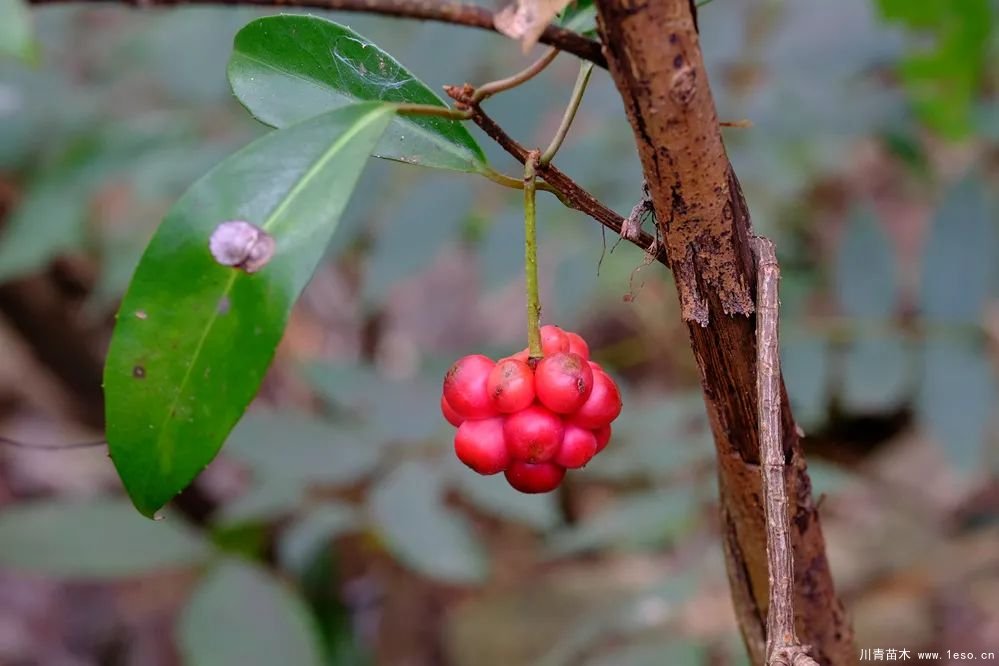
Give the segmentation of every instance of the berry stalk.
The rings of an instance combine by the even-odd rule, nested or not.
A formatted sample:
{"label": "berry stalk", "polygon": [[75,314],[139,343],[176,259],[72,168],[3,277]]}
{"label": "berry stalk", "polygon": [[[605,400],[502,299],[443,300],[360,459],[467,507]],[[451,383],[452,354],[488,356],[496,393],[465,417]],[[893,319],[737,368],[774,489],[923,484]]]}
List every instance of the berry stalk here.
{"label": "berry stalk", "polygon": [[539,359],[543,357],[540,328],[540,320],[541,308],[538,283],[537,248],[536,213],[536,170],[540,152],[535,150],[530,152],[525,163],[524,179],[525,239],[525,278],[527,302],[528,346],[530,359]]}

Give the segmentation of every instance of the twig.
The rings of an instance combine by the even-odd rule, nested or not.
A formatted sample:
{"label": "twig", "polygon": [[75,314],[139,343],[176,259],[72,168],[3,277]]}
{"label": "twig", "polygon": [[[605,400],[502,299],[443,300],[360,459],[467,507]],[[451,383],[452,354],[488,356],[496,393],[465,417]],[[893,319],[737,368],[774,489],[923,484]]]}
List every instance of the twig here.
{"label": "twig", "polygon": [[767,552],[769,575],[769,604],[767,620],[766,645],[767,662],[768,666],[818,666],[808,655],[808,646],[800,646],[795,629],[793,556],[789,532],[788,500],[785,477],[785,457],[782,444],[779,342],[779,268],[772,240],[760,237],[751,238],[757,273],[757,332],[757,400],[760,440],[760,455],[767,537]]}
{"label": "twig", "polygon": [[[32,4],[53,4],[69,2],[92,5],[103,4],[107,1],[143,8],[160,6],[197,5],[243,5],[266,6],[279,8],[302,7],[350,12],[360,12],[454,24],[497,32],[494,23],[495,12],[486,7],[458,2],[427,0],[28,0]],[[600,43],[559,26],[549,25],[541,35],[540,42],[606,68],[606,60],[602,52]]]}
{"label": "twig", "polygon": [[536,215],[535,189],[539,152],[535,150],[529,153],[524,166],[525,242],[525,280],[527,311],[529,358],[533,364],[542,358],[542,350],[540,327],[541,308],[538,283]]}
{"label": "twig", "polygon": [[560,51],[554,48],[523,70],[509,77],[484,84],[478,87],[473,96],[475,102],[480,102],[495,94],[511,89],[524,83],[537,75],[542,71],[553,61]]}
{"label": "twig", "polygon": [[[584,213],[619,235],[625,221],[623,217],[607,207],[563,172],[551,164],[538,167],[536,174],[558,191],[566,206]],[[472,86],[445,86],[445,91],[462,106],[472,111],[472,121],[502,148],[522,164],[526,163],[529,151],[510,136],[471,99],[474,93]],[[645,232],[640,232],[631,242],[646,252],[655,254],[655,259],[667,266],[665,249],[657,243],[655,237]]]}
{"label": "twig", "polygon": [[541,155],[539,162],[541,166],[546,166],[550,163],[561,146],[576,115],[582,99],[593,68],[592,63],[585,62],[581,64],[579,73],[569,102],[565,110],[559,127],[550,144]]}

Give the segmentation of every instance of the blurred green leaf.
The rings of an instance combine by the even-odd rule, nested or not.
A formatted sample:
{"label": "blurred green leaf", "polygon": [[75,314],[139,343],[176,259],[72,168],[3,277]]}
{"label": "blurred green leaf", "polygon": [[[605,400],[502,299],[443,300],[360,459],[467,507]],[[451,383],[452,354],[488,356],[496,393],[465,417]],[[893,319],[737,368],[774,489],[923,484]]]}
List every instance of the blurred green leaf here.
{"label": "blurred green leaf", "polygon": [[672,666],[699,666],[705,663],[708,655],[703,647],[695,642],[679,640],[669,641],[648,641],[633,642],[601,652],[595,657],[581,663],[585,666],[661,666],[666,663]]}
{"label": "blurred green leaf", "polygon": [[393,380],[382,376],[369,366],[338,364],[313,364],[307,368],[306,376],[323,397],[332,404],[347,409],[352,416],[362,419],[363,446],[376,446],[392,440],[411,442],[419,442],[439,433],[445,426],[439,407],[439,385],[422,377],[406,380]]}
{"label": "blurred green leaf", "polygon": [[916,48],[900,65],[900,73],[918,114],[928,126],[949,138],[963,138],[971,129],[973,103],[983,83],[982,76],[989,56],[990,40],[994,18],[990,0],[965,0],[959,3],[948,0],[924,0],[917,2],[902,0],[877,0],[884,18],[902,23],[920,33]]}
{"label": "blurred green leaf", "polygon": [[918,406],[921,419],[948,455],[949,460],[959,469],[968,472],[980,471],[985,461],[984,447],[997,396],[994,376],[989,359],[981,345],[954,339],[929,339],[924,346],[924,372]]}
{"label": "blurred green leaf", "polygon": [[369,498],[369,508],[374,525],[390,550],[402,563],[431,578],[454,583],[474,583],[482,581],[487,575],[486,555],[466,519],[444,505],[441,472],[428,464],[406,461],[390,473],[375,486]]}
{"label": "blurred green leaf", "polygon": [[537,494],[525,494],[512,489],[501,475],[484,477],[470,473],[467,467],[455,462],[453,468],[455,472],[454,477],[463,496],[478,508],[499,518],[522,523],[540,530],[547,530],[559,523],[561,519],[557,496],[553,493]]}
{"label": "blurred green leaf", "polygon": [[8,506],[0,514],[0,566],[22,572],[72,579],[111,579],[145,575],[160,570],[201,565],[211,556],[211,548],[204,540],[177,518],[154,522],[143,519],[123,500],[104,498],[82,502],[59,499],[36,501]]}
{"label": "blurred green leaf", "polygon": [[[374,144],[392,118],[386,106],[365,104],[345,107],[287,129],[271,133],[235,154],[195,184],[167,215],[144,254],[125,297],[113,335],[104,374],[108,439],[113,461],[137,509],[149,516],[190,482],[214,456],[258,389],[282,334],[292,306],[313,273]],[[216,263],[208,250],[208,240],[216,226],[225,220],[246,220],[259,225],[276,239],[275,257],[258,272],[251,274]]]}
{"label": "blurred green leaf", "polygon": [[29,62],[33,62],[37,59],[37,55],[30,11],[28,5],[22,0],[0,0],[0,55],[11,56]]}
{"label": "blurred green leaf", "polygon": [[254,480],[248,489],[234,499],[225,503],[213,517],[215,524],[230,525],[251,522],[265,522],[275,520],[291,514],[300,507],[304,499],[306,489],[303,480],[278,476],[263,476]]}
{"label": "blurred green leaf", "polygon": [[920,299],[923,317],[932,321],[961,322],[978,323],[989,294],[997,260],[997,241],[994,220],[989,208],[985,185],[978,175],[969,175],[951,187],[936,211],[925,244]]}
{"label": "blurred green leaf", "polygon": [[844,407],[852,413],[879,413],[898,407],[904,400],[915,370],[916,359],[906,339],[900,336],[862,337],[852,342],[844,352],[841,369],[842,374],[841,399]]}
{"label": "blurred green leaf", "polygon": [[787,338],[781,345],[781,363],[788,394],[796,421],[804,427],[815,427],[825,418],[827,412],[828,398],[829,349],[827,343],[824,339],[802,332],[801,335]]}
{"label": "blurred green leaf", "polygon": [[258,567],[236,560],[229,560],[221,563],[209,573],[191,597],[179,620],[178,635],[180,648],[187,666],[274,666],[279,663],[300,666],[326,666],[315,626],[304,603],[293,591]]}
{"label": "blurred green leaf", "polygon": [[227,442],[226,453],[248,465],[261,477],[283,477],[302,485],[312,481],[336,484],[350,484],[356,482],[371,472],[378,463],[383,450],[364,441],[356,428],[349,425],[333,423],[307,414],[285,411],[278,413],[255,411],[246,415],[234,429]]}
{"label": "blurred green leaf", "polygon": [[[260,121],[275,127],[282,127],[354,101],[375,101],[446,106],[441,99],[393,58],[367,39],[344,26],[318,17],[283,15],[259,19],[248,24],[237,34],[228,70],[229,80],[236,98]],[[486,166],[486,156],[460,121],[423,115],[397,116],[373,153],[377,156],[412,164],[468,172],[481,172]]]}
{"label": "blurred green leaf", "polygon": [[365,302],[381,304],[387,297],[391,288],[434,263],[438,253],[446,249],[446,243],[458,237],[473,201],[475,189],[466,181],[447,174],[439,177],[418,179],[387,214],[374,239],[374,244],[365,266],[362,293]]}
{"label": "blurred green leaf", "polygon": [[895,253],[873,210],[866,207],[852,210],[837,254],[834,281],[835,289],[840,307],[846,315],[856,318],[886,320],[893,316],[897,302],[897,284],[895,262]]}
{"label": "blurred green leaf", "polygon": [[595,36],[597,32],[596,25],[596,8],[593,0],[574,0],[565,7],[556,19],[554,23],[570,30],[591,37]]}
{"label": "blurred green leaf", "polygon": [[355,509],[347,504],[332,502],[325,502],[310,508],[283,531],[278,542],[278,560],[284,568],[300,576],[304,573],[318,552],[337,536],[356,530],[359,524],[359,518]]}
{"label": "blurred green leaf", "polygon": [[637,493],[622,498],[614,505],[592,517],[585,519],[577,525],[554,533],[549,540],[547,551],[551,556],[561,556],[605,548],[617,549],[642,548],[661,544],[678,536],[693,524],[696,505],[692,488],[680,488],[663,491]]}

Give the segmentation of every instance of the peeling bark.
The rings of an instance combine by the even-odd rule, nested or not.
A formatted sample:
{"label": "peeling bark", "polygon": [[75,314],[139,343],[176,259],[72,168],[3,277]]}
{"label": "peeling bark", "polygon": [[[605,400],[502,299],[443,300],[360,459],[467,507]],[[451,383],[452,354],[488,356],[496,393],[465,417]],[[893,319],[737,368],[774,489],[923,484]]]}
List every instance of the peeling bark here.
{"label": "peeling bark", "polygon": [[[716,445],[726,561],[737,618],[753,663],[764,664],[768,599],[767,537],[759,462],[759,428],[756,410],[755,273],[750,242],[752,231],[748,209],[724,148],[689,0],[597,0],[598,23],[609,67],[631,123],[662,236],[667,249],[691,343],[700,370],[704,397]],[[811,645],[817,662],[839,666],[858,662],[852,630],[835,592],[825,553],[825,545],[796,428],[781,381],[781,421],[794,554],[796,626],[801,642]]]}

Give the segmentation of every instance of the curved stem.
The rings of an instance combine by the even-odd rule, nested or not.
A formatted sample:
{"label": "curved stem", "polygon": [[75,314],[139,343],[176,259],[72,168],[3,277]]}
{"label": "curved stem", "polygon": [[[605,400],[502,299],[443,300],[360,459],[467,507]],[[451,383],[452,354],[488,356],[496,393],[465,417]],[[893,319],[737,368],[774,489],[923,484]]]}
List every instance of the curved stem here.
{"label": "curved stem", "polygon": [[559,49],[553,48],[539,59],[523,70],[509,77],[484,84],[478,87],[472,97],[473,102],[480,102],[495,94],[511,89],[524,83],[543,71],[555,58],[559,54]]}
{"label": "curved stem", "polygon": [[471,118],[472,114],[470,110],[466,110],[454,109],[449,107],[423,104],[407,103],[395,104],[395,112],[401,115],[410,115],[433,116],[442,117],[454,120],[467,120]]}
{"label": "curved stem", "polygon": [[548,165],[551,161],[561,146],[578,110],[593,68],[592,63],[582,63],[573,91],[572,96],[565,111],[559,128],[551,143],[541,156],[539,162],[543,166]]}
{"label": "curved stem", "polygon": [[540,328],[540,316],[541,310],[538,281],[536,220],[535,191],[537,161],[540,153],[536,150],[530,152],[525,163],[524,179],[525,235],[525,278],[527,302],[528,339],[529,359],[540,359],[542,355]]}

